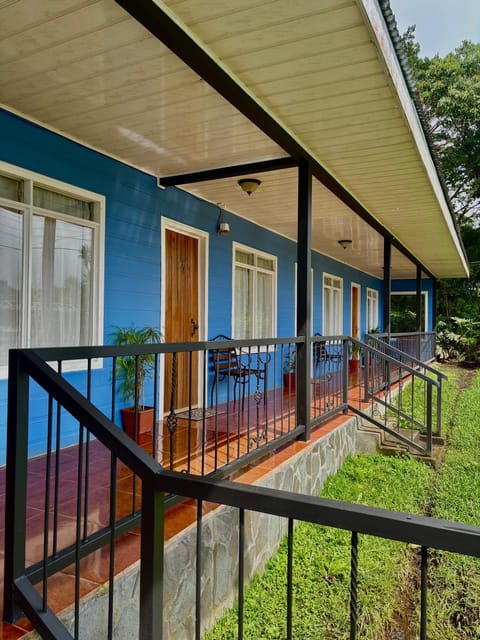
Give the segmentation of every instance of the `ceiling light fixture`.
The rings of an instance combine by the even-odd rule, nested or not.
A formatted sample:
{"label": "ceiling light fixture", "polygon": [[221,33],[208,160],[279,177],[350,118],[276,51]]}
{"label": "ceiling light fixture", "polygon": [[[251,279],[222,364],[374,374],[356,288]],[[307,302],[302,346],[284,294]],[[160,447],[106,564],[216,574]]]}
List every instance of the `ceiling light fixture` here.
{"label": "ceiling light fixture", "polygon": [[344,239],[342,240],[338,240],[338,243],[344,250],[352,244],[352,240],[348,239]]}
{"label": "ceiling light fixture", "polygon": [[255,192],[258,187],[261,183],[260,179],[252,178],[244,178],[237,181],[242,190],[250,196],[251,194]]}

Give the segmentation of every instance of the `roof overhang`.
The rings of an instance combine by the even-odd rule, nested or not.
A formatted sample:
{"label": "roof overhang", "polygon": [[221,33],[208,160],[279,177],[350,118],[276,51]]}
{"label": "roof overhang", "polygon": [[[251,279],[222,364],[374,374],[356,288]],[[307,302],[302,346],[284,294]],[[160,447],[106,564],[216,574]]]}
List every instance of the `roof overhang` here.
{"label": "roof overhang", "polygon": [[[435,277],[466,277],[468,267],[425,136],[377,0],[275,0],[267,4],[252,0],[236,0],[234,5],[196,0],[122,0],[117,3],[107,0],[32,3],[22,0],[0,7],[1,40],[0,99],[5,107],[160,178],[263,161],[309,157],[316,178],[313,194],[313,249],[382,278],[384,234],[391,238],[396,249],[392,255],[393,277],[414,277],[417,261]],[[297,228],[297,169],[279,166],[261,175],[262,185],[249,199],[237,185],[239,175],[183,184],[182,188],[294,240]],[[345,237],[354,241],[345,252],[337,242]]]}

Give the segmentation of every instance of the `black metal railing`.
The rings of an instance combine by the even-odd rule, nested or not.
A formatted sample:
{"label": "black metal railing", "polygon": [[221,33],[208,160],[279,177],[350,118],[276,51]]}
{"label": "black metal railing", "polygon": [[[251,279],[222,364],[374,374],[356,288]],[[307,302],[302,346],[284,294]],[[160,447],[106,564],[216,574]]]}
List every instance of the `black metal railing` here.
{"label": "black metal railing", "polygon": [[370,339],[375,339],[383,341],[402,352],[411,356],[417,360],[424,362],[428,362],[435,359],[436,336],[436,332],[412,332],[410,333],[379,333],[366,335],[366,343]]}
{"label": "black metal railing", "polygon": [[[419,580],[420,600],[420,639],[427,639],[428,549],[439,549],[480,557],[480,528],[414,515],[313,497],[272,489],[166,470],[48,365],[34,352],[12,351],[10,357],[10,389],[9,412],[4,616],[11,621],[23,611],[43,636],[57,640],[79,637],[84,615],[93,615],[82,608],[81,561],[101,547],[108,547],[106,575],[108,602],[96,633],[109,639],[114,638],[117,591],[115,587],[116,544],[121,527],[117,520],[117,500],[126,469],[141,483],[140,590],[137,622],[130,620],[131,630],[137,627],[140,640],[162,640],[164,626],[163,588],[164,584],[166,496],[173,494],[194,500],[197,506],[196,536],[190,538],[195,556],[195,639],[200,640],[204,631],[202,589],[208,564],[205,560],[213,545],[224,541],[204,537],[203,504],[207,502],[231,507],[238,511],[237,531],[229,531],[230,540],[237,545],[238,639],[244,638],[244,590],[248,580],[248,551],[256,543],[249,536],[250,527],[245,526],[246,514],[266,514],[288,522],[288,562],[286,592],[286,637],[291,640],[296,614],[292,585],[302,579],[295,572],[293,552],[294,523],[301,521],[350,531],[350,607],[345,623],[353,640],[357,637],[361,561],[357,553],[359,537],[369,535],[421,546],[422,554]],[[40,560],[29,567],[26,555],[26,511],[28,487],[28,401],[32,392],[30,380],[47,391],[48,450],[43,469],[43,484],[39,473],[35,484],[44,486],[44,525]],[[50,517],[53,495],[62,490],[56,475],[62,472],[62,459],[57,460],[55,425],[60,406],[78,424],[79,443],[73,458],[77,461],[71,514],[73,539],[67,550],[68,558],[60,553],[59,540],[55,541]],[[96,442],[101,449],[107,473],[102,479],[102,486],[107,483],[106,517],[108,524],[102,532],[90,531],[85,521],[94,504],[87,509],[84,502],[91,469],[86,457],[92,454]],[[65,566],[66,561],[74,566],[73,620],[65,626],[50,608],[51,592],[49,580]],[[41,583],[40,594],[33,586],[35,579]],[[345,357],[348,341],[342,340],[342,347]],[[372,349],[366,349],[364,355],[372,355]],[[221,526],[216,535],[223,536]],[[101,468],[95,465],[95,475]]]}
{"label": "black metal railing", "polygon": [[[433,388],[434,403],[432,423],[433,436],[441,438],[442,396],[442,385],[447,376],[429,363],[433,359],[435,351],[435,333],[416,334],[392,334],[391,339],[385,334],[365,335],[365,342],[379,351],[410,367],[436,380],[437,386]],[[410,389],[411,397],[407,404],[414,409],[420,405],[419,399],[421,395],[418,389],[415,396],[415,379]],[[417,355],[419,351],[421,355],[420,359]]]}
{"label": "black metal railing", "polygon": [[[212,489],[223,476],[304,434],[306,428],[296,426],[296,395],[291,378],[284,389],[280,378],[287,362],[289,373],[295,373],[295,354],[303,338],[257,341],[219,341],[189,345],[147,345],[70,349],[13,350],[10,354],[7,457],[5,564],[5,618],[12,621],[24,612],[46,637],[68,637],[50,607],[50,578],[70,566],[74,568],[74,617],[69,633],[77,638],[81,621],[81,561],[108,546],[108,562],[104,563],[104,582],[113,585],[118,565],[115,548],[119,539],[142,523],[141,548],[141,571],[140,638],[158,637],[160,611],[151,607],[151,593],[161,600],[162,554],[157,541],[163,539],[164,510],[184,497],[181,482],[175,490],[157,486],[155,478],[208,476]],[[371,390],[373,372],[379,370],[385,376],[382,383],[375,379],[374,386],[384,388],[380,400],[388,410],[385,398],[395,385],[402,389],[404,376],[426,378],[434,388],[436,382],[382,352],[346,337],[313,337],[311,344],[311,419],[308,428],[347,408],[366,415],[366,404],[374,406]],[[151,399],[153,410],[148,433],[141,435],[137,418],[130,438],[114,422],[118,419],[117,358],[133,357],[138,371],[138,359],[146,353],[153,356],[152,376],[143,394]],[[176,391],[180,357],[188,363],[183,373],[192,382],[194,366],[205,373],[195,407],[191,382],[187,386],[188,405],[183,419],[175,406],[162,421],[159,398],[161,358],[172,363],[163,367],[164,375],[171,375],[168,401]],[[246,382],[234,392],[231,368],[224,380],[219,380],[215,354],[233,347],[238,358],[236,365]],[[108,591],[105,625],[107,638],[113,637],[115,614],[115,589]],[[65,370],[76,360],[83,359],[86,370],[66,375]],[[43,438],[44,456],[31,458],[28,452]],[[212,406],[206,403],[215,373],[217,377]],[[42,514],[40,524],[27,517],[27,508]],[[357,359],[358,368],[351,368],[347,361]],[[26,547],[26,540],[36,540],[36,544]],[[192,351],[197,353],[198,361],[195,366]],[[295,509],[289,517],[298,519]],[[55,362],[55,371],[46,361]],[[40,584],[40,595],[33,585]]]}
{"label": "black metal railing", "polygon": [[442,380],[445,376],[430,366],[380,340],[369,337],[369,343],[364,343],[347,336],[314,336],[312,340],[312,426],[322,423],[326,419],[341,411],[351,410],[383,431],[396,442],[421,454],[430,456],[432,449],[434,436],[440,435]]}

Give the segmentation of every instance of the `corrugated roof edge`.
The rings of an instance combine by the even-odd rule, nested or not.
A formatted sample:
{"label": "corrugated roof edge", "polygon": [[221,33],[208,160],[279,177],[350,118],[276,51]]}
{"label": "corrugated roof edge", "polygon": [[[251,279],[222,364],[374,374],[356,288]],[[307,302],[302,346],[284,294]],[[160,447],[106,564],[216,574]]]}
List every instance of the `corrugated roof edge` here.
{"label": "corrugated roof edge", "polygon": [[382,13],[404,77],[411,97],[416,109],[439,179],[450,214],[455,227],[461,248],[465,259],[468,265],[468,258],[463,243],[451,200],[449,194],[445,178],[438,154],[435,149],[433,140],[416,83],[412,71],[408,62],[407,55],[397,25],[396,19],[390,4],[390,0],[378,0]]}

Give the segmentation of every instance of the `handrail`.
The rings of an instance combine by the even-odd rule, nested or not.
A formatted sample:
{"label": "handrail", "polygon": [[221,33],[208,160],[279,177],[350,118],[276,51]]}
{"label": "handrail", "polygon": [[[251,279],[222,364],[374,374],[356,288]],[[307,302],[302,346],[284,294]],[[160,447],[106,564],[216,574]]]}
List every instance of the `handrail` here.
{"label": "handrail", "polygon": [[251,485],[224,480],[213,482],[209,479],[163,470],[158,472],[155,478],[155,486],[158,491],[167,492],[174,491],[183,496],[252,511],[323,525],[374,536],[467,555],[480,558],[480,527],[414,514],[313,496],[257,485]]}
{"label": "handrail", "polygon": [[409,334],[390,334],[390,336],[387,334],[366,334],[365,338],[366,338],[365,342],[376,342],[381,345],[386,347],[394,353],[401,356],[406,357],[420,367],[430,372],[440,378],[447,380],[448,376],[442,372],[439,371],[430,365],[412,355],[401,350],[387,342],[382,340],[377,336],[394,337],[398,335],[411,335]]}
{"label": "handrail", "polygon": [[[435,379],[423,373],[415,367],[405,363],[394,354],[390,356],[382,350],[383,342],[379,340],[378,348],[350,337],[345,337],[346,343],[357,347],[361,352],[365,361],[363,378],[359,384],[363,385],[365,401],[371,401],[370,411],[366,411],[361,403],[357,406],[351,402],[347,405],[353,411],[405,445],[425,455],[431,455],[433,444],[433,395],[435,390],[437,401],[437,428],[435,435],[439,435],[439,428],[441,420],[441,386],[442,378]],[[416,381],[424,385],[426,397],[425,413],[423,422],[415,417],[412,405],[412,414],[407,413],[403,407],[403,382],[404,378],[411,378],[412,390]],[[426,442],[424,446],[411,436],[400,430],[401,421],[406,422],[411,430],[426,430]],[[375,417],[375,405],[383,407],[385,412],[383,421]],[[396,384],[395,393],[399,395],[395,403],[389,400],[393,380]],[[388,419],[390,413],[395,420],[395,429],[389,424]],[[372,385],[371,378],[377,383]],[[390,379],[394,373],[394,380]]]}
{"label": "handrail", "polygon": [[[434,434],[437,438],[441,436],[442,395],[442,381],[448,379],[448,376],[442,372],[412,355],[401,350],[380,338],[384,338],[408,335],[413,334],[389,334],[366,334],[366,342],[376,344],[403,358],[406,357],[418,367],[428,372],[432,375],[436,377],[439,384],[439,388],[437,392],[436,425]],[[425,334],[415,334],[413,335],[420,336]],[[435,335],[432,331],[429,335]]]}
{"label": "handrail", "polygon": [[[324,336],[312,338],[312,342],[328,341],[335,339],[339,341],[349,342],[357,345],[361,348],[366,348],[373,355],[377,355],[389,363],[398,365],[398,359],[387,355],[380,350],[350,336],[341,336],[332,337]],[[408,373],[417,375],[423,380],[431,382],[438,387],[438,383],[427,376],[418,371],[414,368],[402,363],[402,368]]]}
{"label": "handrail", "polygon": [[87,427],[98,440],[110,450],[115,450],[117,457],[134,471],[143,480],[151,479],[158,469],[157,463],[134,441],[130,438],[90,402],[75,389],[66,379],[60,376],[40,358],[34,350],[10,350],[11,357],[15,358],[17,353],[24,370],[29,374],[31,378],[45,389],[49,389],[50,394],[82,424]]}
{"label": "handrail", "polygon": [[[206,501],[288,518],[290,522],[301,520],[352,531],[352,548],[358,532],[389,539],[476,556],[480,555],[480,528],[419,516],[313,497],[257,486],[241,485],[212,476],[204,477],[165,469],[124,433],[60,374],[54,371],[44,360],[80,359],[149,353],[190,351],[193,345],[167,345],[163,344],[87,348],[83,349],[44,349],[14,350],[10,351],[7,507],[5,581],[5,615],[12,620],[16,614],[15,606],[21,606],[45,637],[72,638],[49,608],[46,592],[46,578],[62,567],[57,554],[51,564],[47,528],[45,534],[43,570],[36,564],[30,572],[25,567],[25,539],[28,412],[28,380],[32,379],[47,392],[49,400],[49,431],[51,435],[53,401],[78,421],[81,432],[84,428],[111,452],[112,469],[117,458],[142,479],[142,537],[140,573],[140,639],[162,638],[162,595],[163,573],[163,526],[165,511],[165,493]],[[437,381],[375,348],[347,336],[320,336],[308,340],[309,345],[321,341],[334,342],[342,348],[326,375],[330,381],[338,374],[344,386],[348,382],[347,367],[348,349],[351,344],[357,344],[366,356],[378,357],[383,364],[400,366],[402,371],[428,385],[429,393],[440,385]],[[78,570],[82,555],[79,529],[82,518],[82,485],[87,474],[80,461],[83,442],[80,437],[78,465],[77,522],[77,539],[71,549]],[[237,345],[252,348],[268,345],[296,344],[304,342],[304,337],[253,341],[234,341]],[[115,517],[115,499],[111,497],[109,534],[102,539],[101,544],[110,544],[111,554],[115,554],[113,542],[119,532]],[[32,577],[44,579],[44,593],[41,597],[32,587]],[[214,349],[222,344],[216,341],[196,344],[199,349]],[[113,469],[110,486],[117,486]],[[342,410],[346,404],[340,403],[336,409]],[[47,457],[46,478],[50,472]],[[78,612],[74,621],[78,628]],[[284,433],[281,438],[282,444],[286,442]],[[356,579],[351,580],[356,590]],[[47,500],[45,512],[49,512]],[[113,599],[113,590],[108,597]]]}
{"label": "handrail", "polygon": [[271,338],[216,341],[215,340],[177,343],[167,343],[120,345],[111,345],[76,347],[45,347],[22,349],[23,354],[34,353],[46,362],[55,362],[61,360],[82,360],[131,355],[173,353],[178,352],[203,351],[227,348],[233,345],[239,348],[256,348],[280,345],[299,344],[305,342],[305,337],[301,336],[283,338]]}

